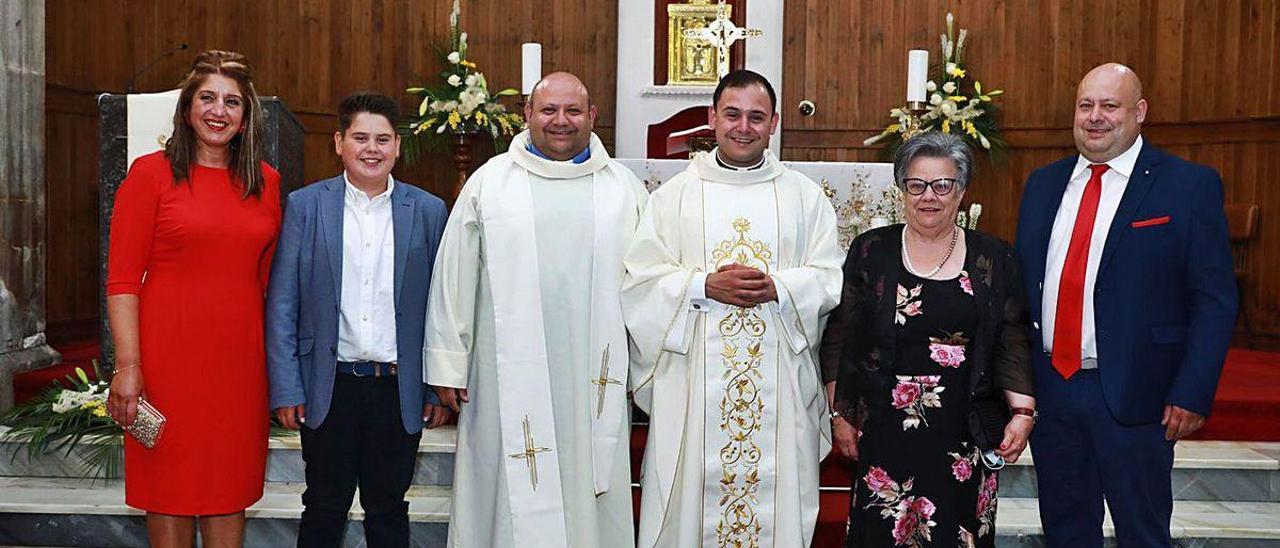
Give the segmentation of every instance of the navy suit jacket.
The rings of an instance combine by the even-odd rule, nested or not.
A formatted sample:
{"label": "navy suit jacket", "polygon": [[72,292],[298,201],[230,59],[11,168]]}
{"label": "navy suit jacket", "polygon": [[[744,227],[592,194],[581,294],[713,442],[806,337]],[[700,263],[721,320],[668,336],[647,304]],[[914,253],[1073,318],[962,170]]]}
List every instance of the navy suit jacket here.
{"label": "navy suit jacket", "polygon": [[[272,268],[266,306],[266,348],[270,386],[271,409],[305,404],[308,427],[319,428],[329,411],[335,377],[341,286],[345,180],[340,176],[299,188],[288,196]],[[443,200],[412,185],[397,181],[391,194],[394,243],[394,292],[399,394],[404,429],[411,434],[421,431],[424,402],[438,403],[438,397],[424,384],[422,364],[427,301],[435,256],[447,217]]]}
{"label": "navy suit jacket", "polygon": [[[1145,141],[1106,238],[1093,292],[1099,374],[1104,397],[1112,416],[1122,424],[1142,424],[1161,420],[1165,404],[1172,404],[1205,416],[1209,414],[1234,325],[1237,299],[1220,177],[1214,169],[1179,159]],[[1043,348],[1042,317],[1042,292],[1050,234],[1077,155],[1034,171],[1027,180],[1020,209],[1016,243],[1028,296],[1028,306],[1033,324],[1033,369],[1038,385],[1044,386],[1046,375],[1058,376]],[[1052,398],[1054,394],[1036,390],[1039,398]]]}

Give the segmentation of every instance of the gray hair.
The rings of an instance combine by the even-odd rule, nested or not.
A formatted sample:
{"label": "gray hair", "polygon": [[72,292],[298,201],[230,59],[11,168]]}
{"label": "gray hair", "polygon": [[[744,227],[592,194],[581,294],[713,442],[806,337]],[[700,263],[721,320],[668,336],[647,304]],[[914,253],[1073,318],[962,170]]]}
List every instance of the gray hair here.
{"label": "gray hair", "polygon": [[900,146],[894,156],[894,171],[895,181],[899,188],[905,191],[905,181],[909,167],[917,158],[923,157],[951,159],[956,169],[956,181],[962,191],[967,189],[972,171],[973,155],[971,148],[958,136],[937,131],[928,131],[911,138]]}

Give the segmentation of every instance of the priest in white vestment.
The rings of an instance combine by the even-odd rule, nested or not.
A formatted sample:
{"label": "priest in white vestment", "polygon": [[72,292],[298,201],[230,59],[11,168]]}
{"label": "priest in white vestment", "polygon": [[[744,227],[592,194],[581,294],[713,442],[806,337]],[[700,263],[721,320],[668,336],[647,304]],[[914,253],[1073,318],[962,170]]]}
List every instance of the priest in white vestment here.
{"label": "priest in white vestment", "polygon": [[835,211],[817,183],[782,165],[766,147],[777,122],[775,94],[766,79],[748,70],[728,74],[717,89],[709,123],[716,133],[717,149],[694,159],[688,168],[654,192],[626,259],[627,277],[623,290],[624,315],[638,351],[633,357],[631,380],[636,404],[650,415],[648,442],[644,456],[639,547],[745,546],[809,547],[818,513],[818,465],[830,448],[830,421],[818,366],[819,339],[828,313],[838,302],[842,285],[843,254],[837,244]]}
{"label": "priest in white vestment", "polygon": [[614,161],[591,131],[596,112],[582,83],[569,73],[550,74],[536,86],[525,111],[529,129],[514,137],[509,150],[487,162],[465,183],[448,221],[437,258],[426,322],[425,370],[427,381],[438,389],[443,403],[460,409],[449,546],[463,548],[518,547],[626,548],[634,544],[629,458],[629,417],[627,400],[628,346],[619,295],[624,272],[623,259],[648,196],[632,172]]}

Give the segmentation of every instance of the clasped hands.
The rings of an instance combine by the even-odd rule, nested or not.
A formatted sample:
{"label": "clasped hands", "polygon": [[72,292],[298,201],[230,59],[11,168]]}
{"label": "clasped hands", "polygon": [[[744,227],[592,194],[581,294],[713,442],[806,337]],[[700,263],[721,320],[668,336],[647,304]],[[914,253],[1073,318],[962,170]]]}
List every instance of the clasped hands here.
{"label": "clasped hands", "polygon": [[709,298],[722,303],[743,308],[750,308],[768,302],[777,301],[777,292],[772,278],[761,270],[752,267],[734,263],[723,266],[706,277],[705,294]]}

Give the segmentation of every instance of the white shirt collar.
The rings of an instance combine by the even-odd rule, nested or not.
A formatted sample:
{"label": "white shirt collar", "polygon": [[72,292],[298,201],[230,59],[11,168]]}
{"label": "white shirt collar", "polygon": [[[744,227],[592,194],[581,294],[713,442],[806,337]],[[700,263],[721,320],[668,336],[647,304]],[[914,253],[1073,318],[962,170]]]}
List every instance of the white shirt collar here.
{"label": "white shirt collar", "polygon": [[388,175],[387,184],[385,191],[371,198],[351,183],[347,174],[344,169],[343,178],[345,186],[345,196],[347,200],[356,200],[362,202],[371,202],[382,199],[389,200],[395,184],[392,176]]}
{"label": "white shirt collar", "polygon": [[[1125,177],[1126,179],[1130,178],[1143,145],[1144,141],[1141,135],[1139,135],[1132,146],[1122,154],[1114,158],[1106,163],[1110,169]],[[1083,156],[1079,154],[1077,163],[1071,175],[1071,181],[1080,176],[1088,167],[1094,163]]]}
{"label": "white shirt collar", "polygon": [[728,170],[741,172],[746,171],[751,171],[756,170],[764,166],[766,159],[763,153],[760,160],[756,163],[750,166],[738,166],[730,164],[723,159],[720,154],[719,147],[717,147],[714,151],[715,158],[718,165],[723,168]]}

